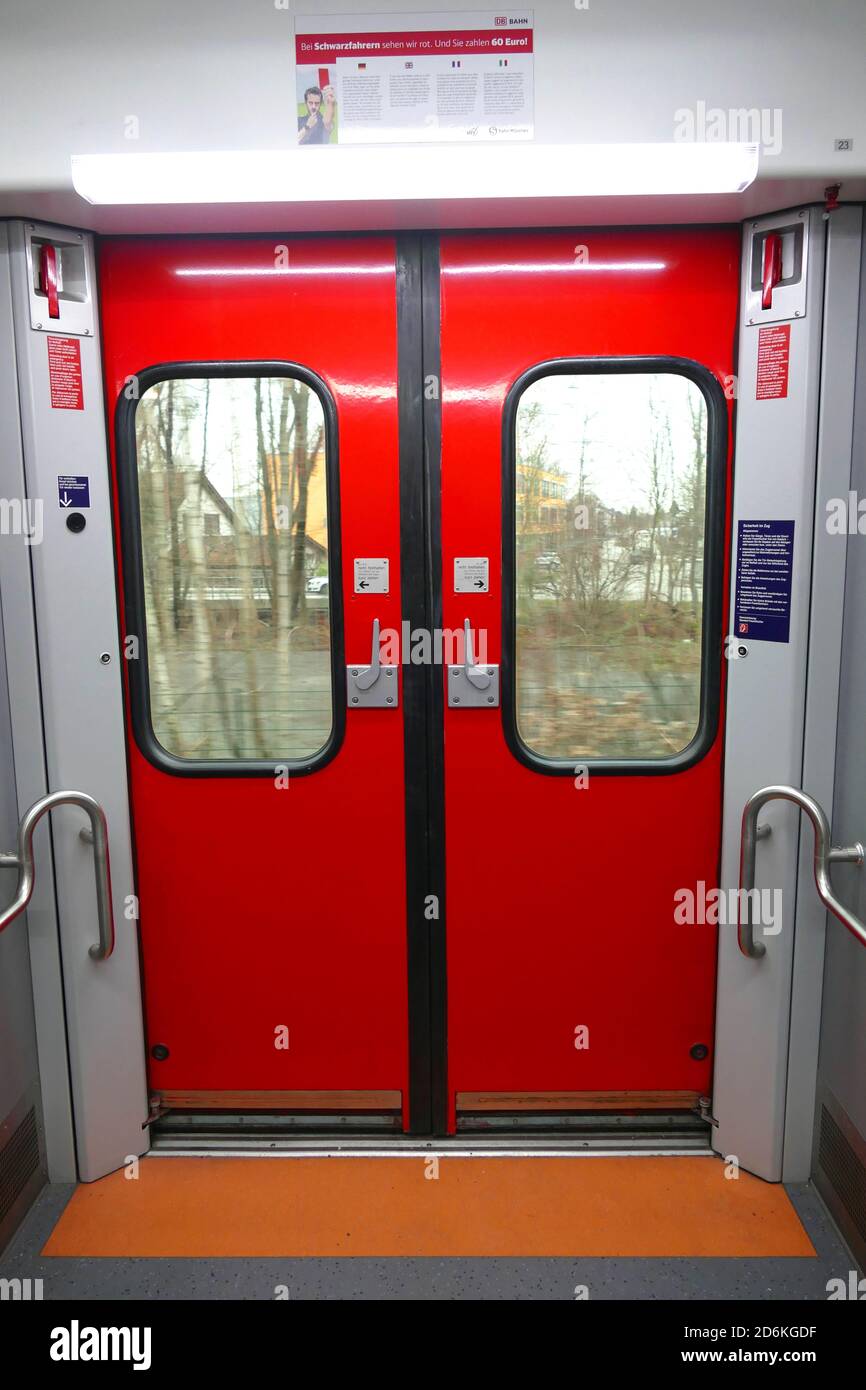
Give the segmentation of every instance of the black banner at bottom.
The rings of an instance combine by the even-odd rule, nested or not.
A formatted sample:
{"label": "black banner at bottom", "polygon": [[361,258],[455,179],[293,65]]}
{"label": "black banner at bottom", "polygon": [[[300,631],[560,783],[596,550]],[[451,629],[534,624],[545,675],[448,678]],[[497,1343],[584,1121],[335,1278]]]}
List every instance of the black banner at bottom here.
{"label": "black banner at bottom", "polygon": [[[189,1301],[43,1302],[4,1301],[0,1306],[0,1326],[8,1352],[14,1344],[28,1372],[92,1375],[100,1370],[159,1373],[191,1371],[201,1374],[298,1369],[298,1352],[304,1352],[305,1367],[313,1351],[332,1374],[344,1354],[347,1367],[370,1361],[362,1340],[335,1342],[332,1330],[348,1315],[325,1299],[318,1309],[311,1301],[286,1299],[269,1302]],[[557,1330],[576,1341],[559,1345],[556,1361],[568,1344],[579,1372],[580,1349],[592,1344],[594,1366],[602,1354],[609,1373],[725,1365],[770,1367],[805,1366],[823,1371],[854,1363],[862,1353],[866,1311],[859,1296],[823,1302],[643,1302],[576,1300]],[[511,1368],[520,1330],[512,1310],[503,1342],[488,1344],[482,1359],[488,1372],[501,1351]],[[324,1345],[307,1340],[321,1328],[330,1332]],[[523,1348],[530,1359],[540,1352],[537,1341]],[[369,1334],[369,1322],[358,1323],[358,1334]],[[401,1313],[401,1333],[412,1335]]]}

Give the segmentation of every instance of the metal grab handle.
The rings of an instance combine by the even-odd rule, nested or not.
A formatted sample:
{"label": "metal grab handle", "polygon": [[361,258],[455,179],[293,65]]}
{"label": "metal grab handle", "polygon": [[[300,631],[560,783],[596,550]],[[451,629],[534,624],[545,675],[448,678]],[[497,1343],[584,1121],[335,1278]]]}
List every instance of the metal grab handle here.
{"label": "metal grab handle", "polygon": [[464,623],[464,666],[466,679],[476,688],[480,690],[488,689],[491,682],[491,676],[486,668],[478,666],[475,662],[472,632],[468,617]]}
{"label": "metal grab handle", "polygon": [[355,679],[355,683],[358,689],[367,690],[379,679],[380,671],[380,620],[376,617],[373,621],[372,636],[372,644],[371,665],[365,670],[360,670]]}
{"label": "metal grab handle", "polygon": [[760,958],[766,954],[765,944],[755,942],[751,907],[752,899],[748,897],[744,922],[741,907],[743,889],[748,895],[754,890],[757,841],[771,834],[771,826],[758,826],[757,819],[761,809],[769,800],[780,799],[792,802],[808,815],[815,834],[814,873],[817,892],[826,906],[861,943],[866,945],[866,926],[835,897],[830,879],[830,865],[835,862],[848,862],[863,865],[864,847],[859,843],[849,847],[832,847],[828,818],[819,803],[803,791],[790,786],[780,785],[758,789],[745,804],[742,821],[740,869],[740,893],[738,897],[738,944],[742,953],[751,958]]}
{"label": "metal grab handle", "polygon": [[86,812],[90,821],[90,830],[82,829],[79,836],[92,845],[95,871],[99,942],[89,947],[89,956],[95,960],[106,960],[114,950],[114,929],[106,816],[100,804],[88,794],[75,791],[59,791],[40,798],[25,813],[19,823],[16,852],[0,852],[0,867],[17,867],[19,874],[15,899],[0,915],[0,932],[25,909],[33,893],[35,875],[32,841],[35,828],[42,815],[60,805],[74,803]]}

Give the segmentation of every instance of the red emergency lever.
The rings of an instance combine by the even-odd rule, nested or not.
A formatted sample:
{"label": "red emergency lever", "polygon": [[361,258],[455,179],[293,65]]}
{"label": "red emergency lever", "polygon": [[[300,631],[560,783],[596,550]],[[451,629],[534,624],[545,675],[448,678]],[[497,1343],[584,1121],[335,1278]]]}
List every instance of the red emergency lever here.
{"label": "red emergency lever", "polygon": [[40,250],[40,277],[42,289],[46,293],[48,301],[48,313],[50,318],[60,318],[60,309],[58,295],[57,268],[57,255],[56,248],[49,244],[42,244]]}
{"label": "red emergency lever", "polygon": [[765,237],[764,248],[763,271],[763,282],[761,308],[769,310],[772,306],[773,288],[778,285],[782,277],[782,236],[778,233],[770,233]]}

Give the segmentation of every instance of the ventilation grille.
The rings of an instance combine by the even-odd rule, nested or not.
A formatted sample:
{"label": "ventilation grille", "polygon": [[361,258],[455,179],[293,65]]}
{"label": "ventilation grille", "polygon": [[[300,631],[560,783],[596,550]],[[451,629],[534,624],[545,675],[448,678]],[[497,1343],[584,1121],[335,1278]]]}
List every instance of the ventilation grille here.
{"label": "ventilation grille", "polygon": [[11,1211],[16,1201],[27,1185],[39,1165],[38,1131],[35,1107],[32,1107],[13,1132],[0,1153],[0,1226]]}
{"label": "ventilation grille", "polygon": [[819,1164],[829,1180],[859,1235],[866,1242],[866,1169],[841,1129],[826,1107],[822,1105],[819,1145]]}

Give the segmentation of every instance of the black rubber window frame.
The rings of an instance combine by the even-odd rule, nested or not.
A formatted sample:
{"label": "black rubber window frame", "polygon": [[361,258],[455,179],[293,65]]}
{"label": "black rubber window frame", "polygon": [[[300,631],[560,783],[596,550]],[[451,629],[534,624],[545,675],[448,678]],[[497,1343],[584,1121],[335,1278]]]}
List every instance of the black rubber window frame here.
{"label": "black rubber window frame", "polygon": [[[284,768],[290,776],[305,776],[324,768],[339,752],[345,733],[346,686],[342,600],[337,411],[334,399],[323,379],[306,367],[290,361],[254,360],[250,361],[188,361],[157,364],[132,374],[137,387],[134,400],[121,391],[115,411],[115,438],[126,636],[133,634],[138,638],[138,659],[127,661],[132,733],[139,750],[152,765],[171,775],[201,778],[273,777]],[[150,387],[165,380],[240,378],[287,378],[309,386],[322,404],[325,432],[326,499],[328,511],[328,552],[332,717],[331,734],[322,748],[308,758],[238,759],[187,759],[170,752],[156,739],[151,714],[135,417],[139,400]]]}
{"label": "black rubber window frame", "polygon": [[[671,775],[691,768],[709,752],[718,734],[721,698],[724,591],[728,434],[728,411],[724,392],[718,378],[706,366],[687,358],[655,355],[628,357],[558,358],[536,363],[517,378],[507,394],[503,410],[502,459],[503,617],[501,722],[509,750],[520,763],[540,774],[574,777],[576,768],[586,768],[591,776]],[[516,689],[516,430],[519,403],[527,388],[540,379],[556,375],[614,375],[618,374],[667,374],[683,376],[700,387],[707,409],[707,446],[700,702],[697,731],[686,747],[672,757],[636,759],[590,758],[577,754],[567,759],[548,758],[528,747],[517,728]]]}

